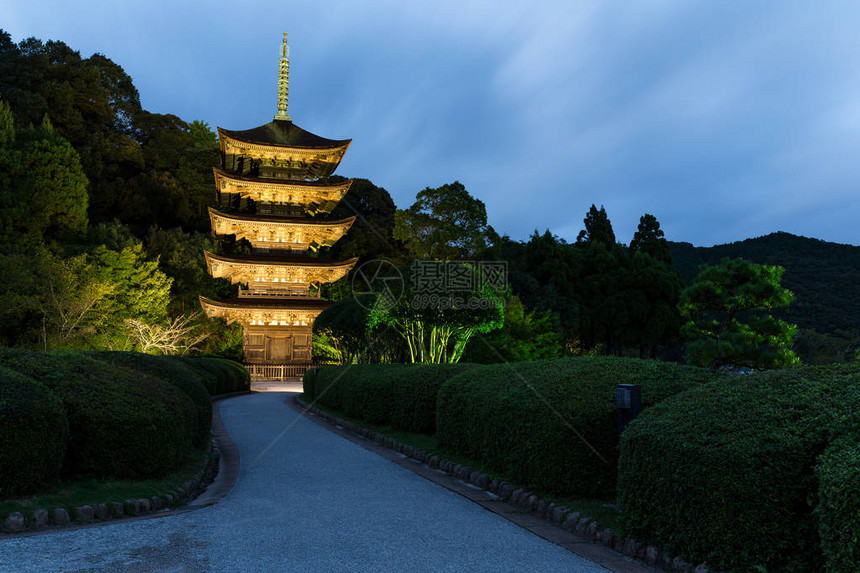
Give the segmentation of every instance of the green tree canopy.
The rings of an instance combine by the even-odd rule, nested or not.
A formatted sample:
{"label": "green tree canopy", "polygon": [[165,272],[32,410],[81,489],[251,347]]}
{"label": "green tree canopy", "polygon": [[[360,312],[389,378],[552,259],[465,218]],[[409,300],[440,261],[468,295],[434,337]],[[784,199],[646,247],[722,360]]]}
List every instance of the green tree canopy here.
{"label": "green tree canopy", "polygon": [[690,342],[688,346],[688,360],[697,365],[717,368],[723,365],[736,365],[759,369],[796,366],[800,362],[790,346],[798,327],[770,316],[769,311],[789,305],[793,298],[792,293],[780,285],[784,269],[775,265],[762,265],[739,259],[725,259],[717,266],[704,265],[692,285],[683,291],[681,298],[681,311],[687,321],[682,328],[682,333]]}
{"label": "green tree canopy", "polygon": [[641,217],[637,230],[634,235],[628,248],[634,252],[641,252],[650,256],[658,261],[671,264],[672,258],[668,242],[665,238],[659,223],[654,215],[646,214]]}
{"label": "green tree canopy", "polygon": [[474,258],[489,247],[490,237],[494,234],[487,224],[486,208],[483,202],[471,196],[459,181],[436,188],[426,188],[417,194],[415,203],[407,209],[396,211],[393,237],[401,241],[415,258],[448,261],[452,260]]}
{"label": "green tree canopy", "polygon": [[0,240],[9,243],[38,243],[45,239],[54,240],[63,235],[83,233],[87,225],[87,180],[80,163],[79,157],[68,141],[56,133],[46,115],[40,126],[16,130],[9,105],[0,100]]}
{"label": "green tree canopy", "polygon": [[598,243],[602,244],[608,248],[616,243],[616,237],[610,221],[606,212],[603,206],[598,210],[594,204],[592,204],[583,222],[585,227],[579,234],[577,238],[577,243]]}
{"label": "green tree canopy", "polygon": [[548,311],[528,311],[516,295],[505,300],[504,313],[504,325],[499,329],[489,333],[479,335],[467,346],[462,359],[469,363],[488,363],[530,361],[561,356],[563,348],[563,335],[557,318]]}

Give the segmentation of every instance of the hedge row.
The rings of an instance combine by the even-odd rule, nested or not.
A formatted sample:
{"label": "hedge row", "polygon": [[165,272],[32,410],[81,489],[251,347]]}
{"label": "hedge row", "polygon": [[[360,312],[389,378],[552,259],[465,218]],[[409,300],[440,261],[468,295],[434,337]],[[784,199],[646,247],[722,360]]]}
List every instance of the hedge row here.
{"label": "hedge row", "polygon": [[122,477],[138,477],[164,474],[178,466],[184,459],[192,442],[196,425],[195,410],[190,398],[173,386],[159,379],[90,358],[80,353],[70,352],[42,353],[0,348],[0,364],[44,384],[61,400],[69,424],[70,436],[63,468],[64,474]]}
{"label": "hedge row", "polygon": [[451,378],[442,387],[438,397],[437,436],[441,444],[483,462],[485,466],[505,475],[514,482],[564,495],[598,496],[611,494],[615,490],[618,440],[617,413],[612,400],[617,383],[636,383],[642,386],[643,407],[648,407],[682,391],[712,381],[716,375],[703,369],[653,361],[610,357],[543,360],[532,362],[483,366]]}
{"label": "hedge row", "polygon": [[166,356],[164,360],[179,362],[197,373],[211,396],[233,392],[246,391],[250,390],[250,375],[244,367],[237,363],[227,359],[202,357]]}
{"label": "hedge row", "polygon": [[[774,371],[723,380],[688,391],[643,413],[623,434],[619,472],[619,501],[633,537],[658,544],[693,561],[705,560],[717,569],[820,570],[823,564],[814,515],[818,486],[815,469],[819,458],[837,434],[855,442],[860,435],[860,373],[855,369],[826,367]],[[833,450],[823,459],[818,471],[822,479],[821,534],[828,554],[835,562],[853,562],[854,569],[834,566],[833,571],[856,570],[858,520],[860,505],[857,483],[856,449]]]}
{"label": "hedge row", "polygon": [[849,573],[856,572],[860,561],[860,442],[855,438],[843,438],[835,441],[821,457],[816,471],[819,481],[818,526],[826,570],[831,573]]}
{"label": "hedge row", "polygon": [[196,447],[201,447],[209,441],[211,429],[212,409],[210,394],[204,384],[208,379],[202,376],[189,366],[183,363],[168,357],[132,352],[105,352],[86,353],[87,355],[102,361],[141,372],[160,379],[173,385],[187,395],[195,405],[195,428],[193,442]]}
{"label": "hedge row", "polygon": [[68,422],[61,401],[43,385],[16,372],[0,366],[0,498],[31,491],[58,477],[64,459],[69,432]]}
{"label": "hedge row", "polygon": [[400,429],[413,432],[434,433],[436,417],[436,398],[440,387],[449,378],[473,367],[471,364],[411,365],[392,364],[384,365],[360,364],[336,367],[326,367],[306,372],[304,380],[304,398],[316,401],[324,406],[341,411],[347,415],[377,425],[390,424]]}
{"label": "hedge row", "polygon": [[222,359],[159,356],[122,352],[37,352],[0,348],[0,498],[37,491],[59,475],[116,478],[138,478],[159,476],[171,471],[184,461],[190,448],[203,446],[210,437],[212,409],[210,395],[250,389],[250,378],[246,370],[238,364]]}

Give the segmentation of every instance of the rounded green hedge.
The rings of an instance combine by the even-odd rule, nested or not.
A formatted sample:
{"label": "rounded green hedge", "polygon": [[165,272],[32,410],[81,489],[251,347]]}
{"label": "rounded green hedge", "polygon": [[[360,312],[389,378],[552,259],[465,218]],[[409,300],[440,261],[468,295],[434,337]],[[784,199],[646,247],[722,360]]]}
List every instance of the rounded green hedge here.
{"label": "rounded green hedge", "polygon": [[860,441],[856,438],[841,438],[832,444],[819,459],[819,464],[816,471],[819,481],[819,499],[817,513],[819,534],[825,562],[825,570],[829,573],[851,573],[856,572],[860,563]]}
{"label": "rounded green hedge", "polygon": [[10,349],[0,349],[0,364],[17,371],[44,384],[61,400],[69,423],[70,437],[62,473],[68,475],[90,475],[99,477],[130,478],[158,476],[173,470],[185,460],[191,446],[195,428],[195,406],[185,394],[170,384],[144,374],[96,360],[75,352],[32,352]]}
{"label": "rounded green hedge", "polygon": [[16,495],[36,492],[47,483],[58,477],[66,451],[66,445],[69,435],[69,428],[62,402],[45,386],[13,370],[0,366],[0,499]]}
{"label": "rounded green hedge", "polygon": [[321,405],[341,411],[346,415],[376,425],[390,424],[400,429],[433,434],[435,427],[437,393],[445,380],[474,366],[470,364],[356,364],[352,365],[320,367],[315,375],[312,369],[306,373],[303,382],[304,398],[315,400]]}
{"label": "rounded green hedge", "polygon": [[408,368],[402,364],[360,364],[345,367],[339,370],[344,374],[337,380],[341,387],[342,410],[346,415],[363,420],[374,425],[385,425],[391,421],[391,389],[401,372]]}
{"label": "rounded green hedge", "polygon": [[243,366],[235,362],[221,358],[201,357],[169,356],[164,359],[178,362],[190,368],[197,373],[210,395],[214,396],[220,394],[250,390],[250,375]]}
{"label": "rounded green hedge", "polygon": [[643,407],[647,407],[685,390],[713,380],[715,375],[704,369],[654,361],[609,357],[541,360],[533,362],[479,366],[453,377],[443,384],[438,397],[437,435],[441,444],[483,462],[486,467],[507,476],[511,481],[563,495],[596,496],[610,494],[615,490],[618,436],[617,415],[613,400],[616,383],[641,384]]}
{"label": "rounded green hedge", "polygon": [[448,379],[476,366],[468,363],[457,363],[453,364],[426,364],[410,366],[391,381],[390,397],[391,424],[395,427],[406,431],[430,434],[434,434],[436,429],[437,401],[439,390]]}
{"label": "rounded green hedge", "polygon": [[[380,425],[389,423],[391,415],[391,386],[394,373],[406,369],[402,364],[356,364],[352,365],[320,367],[316,373],[309,369],[304,378],[304,395],[322,405],[342,412],[348,416],[366,421],[371,424]],[[309,397],[313,391],[313,398]]]}
{"label": "rounded green hedge", "polygon": [[693,561],[704,561],[719,569],[820,570],[822,562],[813,515],[818,486],[814,470],[818,458],[835,435],[846,432],[854,436],[860,410],[860,376],[841,368],[804,368],[733,377],[693,389],[644,412],[623,434],[618,484],[619,502],[632,535],[646,542],[658,544]]}
{"label": "rounded green hedge", "polygon": [[158,378],[175,386],[187,395],[196,406],[194,441],[196,447],[203,447],[210,440],[212,413],[212,408],[210,395],[199,374],[185,364],[165,356],[156,356],[134,352],[112,352],[105,351],[87,353],[87,355],[102,361],[139,371]]}

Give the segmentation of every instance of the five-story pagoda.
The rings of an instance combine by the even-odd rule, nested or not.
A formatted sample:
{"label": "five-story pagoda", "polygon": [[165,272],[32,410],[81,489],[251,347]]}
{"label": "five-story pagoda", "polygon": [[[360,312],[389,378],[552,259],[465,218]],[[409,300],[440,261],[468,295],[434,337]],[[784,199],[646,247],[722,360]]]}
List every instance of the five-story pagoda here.
{"label": "five-story pagoda", "polygon": [[358,260],[334,261],[311,256],[309,252],[333,244],[343,236],[354,221],[354,217],[334,221],[326,217],[347,192],[351,182],[332,184],[323,181],[336,169],[351,141],[326,139],[306,131],[294,124],[287,112],[289,81],[289,54],[285,32],[281,52],[278,88],[278,111],[272,122],[250,130],[232,131],[218,128],[222,167],[214,169],[220,209],[209,209],[212,228],[214,235],[232,235],[250,242],[254,253],[240,256],[221,256],[206,252],[207,267],[212,276],[240,284],[238,298],[216,301],[200,296],[202,306],[208,317],[219,317],[243,325],[244,359],[253,379],[278,379],[300,377],[312,361],[312,326],[317,315],[330,304],[320,299],[320,285],[342,278]]}

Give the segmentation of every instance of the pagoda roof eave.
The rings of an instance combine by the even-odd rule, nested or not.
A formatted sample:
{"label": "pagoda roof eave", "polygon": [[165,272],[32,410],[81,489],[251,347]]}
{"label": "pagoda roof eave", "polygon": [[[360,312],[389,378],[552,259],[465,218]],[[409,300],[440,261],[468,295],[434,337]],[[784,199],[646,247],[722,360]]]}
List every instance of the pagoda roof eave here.
{"label": "pagoda roof eave", "polygon": [[214,300],[200,295],[199,300],[204,307],[207,305],[215,308],[232,309],[243,309],[250,310],[254,309],[269,310],[324,310],[335,303],[319,299],[309,298],[279,298],[247,297],[218,300]]}
{"label": "pagoda roof eave", "polygon": [[243,255],[236,257],[217,255],[204,250],[204,254],[208,262],[212,260],[228,264],[258,264],[274,266],[300,266],[324,268],[332,268],[353,267],[358,260],[357,257],[342,261],[334,261],[305,256],[270,254],[272,255],[255,254]]}
{"label": "pagoda roof eave", "polygon": [[231,173],[217,167],[213,167],[213,172],[217,180],[219,178],[250,183],[263,184],[267,186],[276,187],[282,186],[287,187],[334,188],[350,187],[355,179],[350,179],[337,183],[331,183],[319,181],[312,181],[297,179],[283,179],[263,178],[253,177]]}
{"label": "pagoda roof eave", "polygon": [[218,137],[225,136],[234,140],[255,145],[260,145],[284,148],[293,148],[307,150],[321,150],[334,149],[347,146],[351,143],[352,139],[340,140],[335,140],[322,137],[307,131],[287,120],[274,120],[266,124],[246,130],[227,130],[217,126]]}
{"label": "pagoda roof eave", "polygon": [[355,220],[356,216],[336,220],[330,219],[298,217],[292,216],[262,215],[254,215],[238,213],[226,213],[213,208],[214,207],[208,207],[210,215],[215,215],[230,220],[269,223],[292,224],[306,226],[317,226],[321,227],[342,226],[351,226]]}

